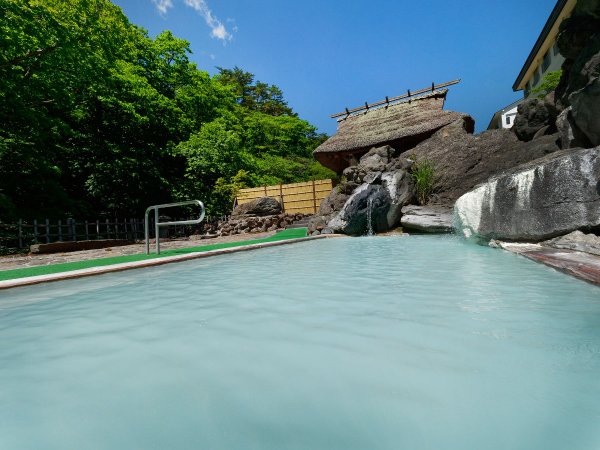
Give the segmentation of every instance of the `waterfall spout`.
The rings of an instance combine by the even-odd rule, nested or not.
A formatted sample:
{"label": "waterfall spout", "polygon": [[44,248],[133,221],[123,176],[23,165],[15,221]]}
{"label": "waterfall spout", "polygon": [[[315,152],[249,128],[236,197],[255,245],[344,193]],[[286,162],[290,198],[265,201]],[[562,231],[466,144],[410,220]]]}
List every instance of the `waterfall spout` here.
{"label": "waterfall spout", "polygon": [[375,235],[372,224],[372,216],[373,200],[370,196],[367,200],[367,236],[373,236]]}

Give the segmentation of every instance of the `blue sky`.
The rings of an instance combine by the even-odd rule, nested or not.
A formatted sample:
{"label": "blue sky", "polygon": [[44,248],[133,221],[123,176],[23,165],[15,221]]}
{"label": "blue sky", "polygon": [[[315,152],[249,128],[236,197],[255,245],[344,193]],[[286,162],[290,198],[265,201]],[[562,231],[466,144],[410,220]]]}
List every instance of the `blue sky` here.
{"label": "blue sky", "polygon": [[331,114],[363,104],[428,86],[433,81],[439,83],[461,78],[463,82],[450,88],[446,109],[469,113],[475,118],[478,132],[486,128],[494,112],[522,96],[512,91],[512,85],[551,11],[556,0],[507,0],[499,1],[477,0],[448,1],[434,0],[207,0],[113,0],[134,23],[143,27],[153,36],[168,28],[177,36],[190,41],[194,59],[199,68],[214,74],[217,66],[230,68],[236,65],[255,74],[258,80],[277,85],[282,89],[289,104],[300,116],[318,127],[321,132],[334,134],[336,121],[329,118]]}

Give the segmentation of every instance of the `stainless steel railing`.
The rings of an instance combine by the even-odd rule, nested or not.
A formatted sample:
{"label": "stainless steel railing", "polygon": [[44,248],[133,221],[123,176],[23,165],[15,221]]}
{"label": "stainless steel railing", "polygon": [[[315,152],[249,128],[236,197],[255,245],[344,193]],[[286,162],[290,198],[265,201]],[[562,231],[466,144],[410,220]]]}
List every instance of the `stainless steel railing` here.
{"label": "stainless steel railing", "polygon": [[[205,208],[202,202],[198,200],[191,200],[182,202],[166,204],[156,205],[148,207],[145,213],[145,248],[146,254],[150,254],[149,227],[149,215],[150,211],[154,210],[155,228],[155,241],[156,254],[160,254],[159,233],[159,228],[174,225],[188,225],[201,223],[205,216]],[[201,209],[201,213],[199,218],[194,220],[165,222],[159,222],[159,209],[181,206],[191,205],[194,204],[198,205]]]}

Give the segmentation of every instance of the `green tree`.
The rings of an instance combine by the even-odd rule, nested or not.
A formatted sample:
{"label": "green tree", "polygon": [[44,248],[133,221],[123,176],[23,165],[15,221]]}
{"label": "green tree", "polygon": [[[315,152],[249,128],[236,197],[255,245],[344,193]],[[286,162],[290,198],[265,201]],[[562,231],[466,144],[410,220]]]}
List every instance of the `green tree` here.
{"label": "green tree", "polygon": [[254,75],[241,69],[237,66],[232,69],[228,69],[217,67],[219,74],[216,79],[225,86],[229,86],[234,94],[239,105],[250,110],[259,111],[274,116],[279,116],[284,115],[295,116],[295,114],[284,99],[282,90],[274,85],[269,85],[260,81],[254,82]]}
{"label": "green tree", "polygon": [[555,90],[559,83],[562,75],[562,70],[558,70],[553,72],[550,72],[544,76],[540,85],[537,87],[531,90],[530,95],[533,98],[542,98],[550,92]]}
{"label": "green tree", "polygon": [[139,215],[148,205],[185,197],[208,199],[209,213],[229,212],[231,197],[242,186],[295,181],[325,176],[329,172],[313,160],[311,152],[324,138],[315,128],[295,115],[277,86],[254,80],[254,75],[239,68],[223,69],[214,78],[190,61],[190,43],[166,31],[151,39],[145,30],[130,23],[120,9],[108,0],[0,0],[0,221],[21,218],[63,217],[67,214],[95,216],[100,214]]}

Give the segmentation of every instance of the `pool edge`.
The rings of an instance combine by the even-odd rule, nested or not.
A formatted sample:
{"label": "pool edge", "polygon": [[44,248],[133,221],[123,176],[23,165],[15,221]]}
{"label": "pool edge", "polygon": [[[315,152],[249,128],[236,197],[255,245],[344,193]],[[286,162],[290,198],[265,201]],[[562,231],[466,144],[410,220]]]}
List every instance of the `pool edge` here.
{"label": "pool edge", "polygon": [[50,282],[60,281],[129,270],[155,266],[215,256],[278,246],[327,238],[332,238],[343,237],[345,235],[333,234],[291,239],[271,242],[252,244],[242,246],[211,250],[202,252],[194,252],[181,255],[167,256],[161,258],[115,264],[44,275],[40,275],[28,277],[18,278],[11,280],[0,281],[0,290],[33,285]]}
{"label": "pool edge", "polygon": [[590,254],[574,250],[566,249],[557,249],[549,247],[545,247],[539,244],[498,242],[499,246],[506,251],[522,256],[537,263],[545,265],[570,276],[589,283],[600,288],[600,258]]}

